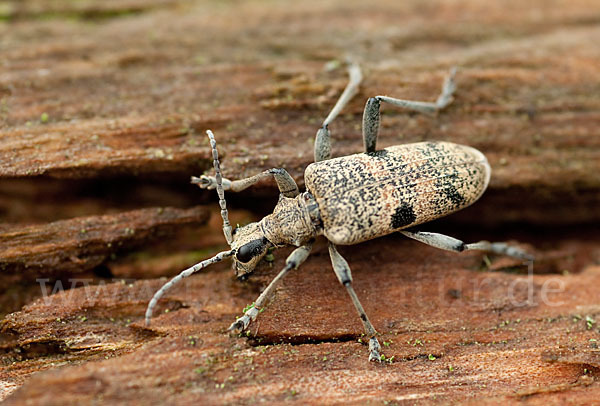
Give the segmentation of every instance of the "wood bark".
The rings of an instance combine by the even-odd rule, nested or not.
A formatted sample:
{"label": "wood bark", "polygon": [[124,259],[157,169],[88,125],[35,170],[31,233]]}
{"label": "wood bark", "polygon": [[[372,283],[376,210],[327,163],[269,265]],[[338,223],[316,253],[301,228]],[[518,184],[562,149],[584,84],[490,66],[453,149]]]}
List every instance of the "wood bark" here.
{"label": "wood bark", "polygon": [[[0,398],[8,404],[164,403],[236,404],[296,402],[302,404],[448,404],[593,404],[600,396],[600,296],[600,240],[596,231],[600,222],[600,47],[600,7],[596,1],[381,1],[227,2],[180,0],[118,0],[52,1],[0,1],[0,308]],[[189,185],[189,177],[211,169],[211,154],[204,131],[212,128],[217,138],[224,176],[234,179],[282,166],[303,186],[303,170],[312,160],[315,133],[347,82],[343,60],[349,55],[361,64],[365,78],[359,93],[330,127],[334,157],[362,151],[361,116],[366,98],[379,94],[415,100],[436,100],[445,72],[457,65],[457,93],[452,105],[434,118],[384,107],[378,147],[435,139],[471,145],[486,154],[494,171],[488,191],[475,205],[423,229],[447,233],[465,240],[511,240],[536,254],[533,266],[477,253],[450,254],[393,236],[340,250],[352,268],[357,293],[379,333],[387,363],[368,363],[360,320],[334,275],[322,240],[304,266],[287,277],[246,337],[230,337],[223,331],[281,268],[290,249],[281,249],[244,284],[235,280],[227,263],[215,265],[164,295],[151,326],[143,325],[143,312],[153,292],[180,270],[224,248],[214,193]],[[233,224],[255,220],[271,210],[277,191],[266,181],[239,195],[227,194]]]}

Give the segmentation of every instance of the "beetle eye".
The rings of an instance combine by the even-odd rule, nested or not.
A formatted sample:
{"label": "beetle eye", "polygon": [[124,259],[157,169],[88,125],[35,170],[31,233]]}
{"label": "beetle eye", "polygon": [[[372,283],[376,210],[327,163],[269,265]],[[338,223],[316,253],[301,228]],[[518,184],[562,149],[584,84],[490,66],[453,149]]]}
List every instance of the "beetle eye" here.
{"label": "beetle eye", "polygon": [[258,239],[249,242],[240,247],[237,251],[236,255],[236,259],[242,263],[246,263],[256,256],[260,255],[264,249],[265,243],[264,239]]}

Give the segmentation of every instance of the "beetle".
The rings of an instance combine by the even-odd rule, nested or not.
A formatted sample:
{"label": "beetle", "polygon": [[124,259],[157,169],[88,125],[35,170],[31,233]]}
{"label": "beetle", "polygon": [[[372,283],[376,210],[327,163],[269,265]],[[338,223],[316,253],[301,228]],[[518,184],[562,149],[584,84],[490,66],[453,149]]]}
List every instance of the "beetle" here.
{"label": "beetle", "polygon": [[[328,240],[328,249],[334,271],[339,281],[346,289],[358,313],[369,341],[369,361],[382,360],[377,334],[353,288],[351,270],[347,262],[336,249],[336,245],[351,245],[396,232],[434,247],[452,251],[480,250],[532,261],[532,256],[519,248],[502,242],[492,243],[484,241],[469,244],[444,234],[414,230],[414,226],[439,218],[471,205],[483,194],[490,180],[491,170],[486,157],[479,151],[471,147],[447,142],[423,142],[394,146],[377,150],[376,143],[380,119],[380,104],[384,102],[425,114],[435,114],[449,105],[453,99],[456,69],[452,68],[443,85],[441,93],[436,102],[420,102],[381,96],[369,98],[364,109],[362,130],[364,153],[332,158],[329,125],[358,90],[362,75],[358,65],[350,63],[349,68],[349,83],[316,134],[314,153],[315,162],[306,167],[304,176],[306,191],[301,193],[292,177],[283,168],[274,168],[248,178],[233,181],[222,178],[216,142],[212,131],[206,130],[211,144],[215,176],[192,177],[192,182],[205,189],[216,189],[223,219],[223,231],[230,248],[181,272],[157,291],[149,302],[145,317],[148,325],[156,303],[169,288],[197,271],[226,258],[232,258],[235,275],[243,278],[253,271],[269,249],[289,245],[297,247],[287,258],[284,267],[248,310],[229,327],[230,331],[244,331],[263,308],[278,284],[288,272],[299,267],[308,257],[315,238],[322,235]],[[231,230],[223,191],[238,192],[268,177],[275,178],[280,194],[273,212],[259,221]]]}

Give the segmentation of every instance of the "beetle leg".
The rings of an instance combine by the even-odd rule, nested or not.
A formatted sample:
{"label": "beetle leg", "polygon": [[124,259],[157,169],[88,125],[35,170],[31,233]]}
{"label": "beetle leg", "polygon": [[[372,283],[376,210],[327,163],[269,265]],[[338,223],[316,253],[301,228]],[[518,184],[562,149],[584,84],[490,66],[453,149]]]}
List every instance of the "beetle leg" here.
{"label": "beetle leg", "polygon": [[345,286],[358,313],[363,324],[366,334],[369,338],[369,361],[381,361],[381,357],[379,351],[381,348],[376,336],[377,332],[371,323],[354,290],[352,286],[352,279],[350,267],[347,262],[339,253],[333,243],[329,242],[329,252],[334,270],[339,281]]}
{"label": "beetle leg", "polygon": [[394,105],[403,108],[426,114],[434,114],[448,106],[453,101],[453,94],[456,89],[456,85],[454,79],[456,72],[456,67],[452,67],[443,84],[441,93],[435,102],[429,102],[413,101],[383,96],[376,96],[377,99]]}
{"label": "beetle leg", "polygon": [[327,126],[324,125],[317,131],[316,136],[314,150],[314,161],[317,162],[330,159],[331,157],[331,149],[330,132]]}
{"label": "beetle leg", "polygon": [[[232,181],[223,177],[222,182],[224,190],[228,190],[234,192],[239,192],[251,186],[264,179],[272,176],[275,180],[279,189],[280,193],[287,197],[296,197],[299,193],[298,185],[285,169],[281,168],[272,168],[251,177],[239,180]],[[191,183],[196,184],[201,188],[210,190],[216,188],[216,178],[211,176],[202,175],[201,177],[191,177]]]}
{"label": "beetle leg", "polygon": [[369,98],[366,103],[363,115],[362,133],[363,135],[363,143],[366,153],[374,152],[376,149],[376,143],[379,129],[380,119],[380,99],[377,97],[373,98]]}
{"label": "beetle leg", "polygon": [[245,330],[251,322],[255,320],[257,316],[263,309],[267,301],[281,280],[293,269],[297,269],[307,258],[311,250],[313,242],[311,240],[309,243],[294,250],[287,258],[285,266],[280,272],[265,289],[253,304],[251,308],[246,311],[244,315],[236,320],[228,329],[230,331],[237,331],[241,332]]}
{"label": "beetle leg", "polygon": [[519,248],[502,242],[494,242],[482,241],[466,244],[462,241],[452,237],[437,233],[415,231],[411,232],[407,231],[399,231],[403,234],[408,237],[424,243],[431,246],[445,250],[459,252],[471,250],[478,250],[490,252],[495,254],[504,255],[528,261],[533,261],[534,257],[530,254]]}
{"label": "beetle leg", "polygon": [[456,88],[454,77],[456,72],[456,68],[452,68],[442,87],[442,91],[435,103],[405,100],[384,96],[378,96],[367,99],[363,115],[363,141],[366,154],[376,150],[376,144],[380,120],[380,105],[382,101],[404,108],[426,114],[434,114],[448,106],[453,101],[453,94]]}
{"label": "beetle leg", "polygon": [[314,156],[315,162],[323,161],[331,158],[331,151],[330,134],[328,126],[339,114],[344,107],[352,98],[357,93],[359,85],[362,79],[362,74],[360,68],[356,63],[350,62],[348,68],[349,78],[349,82],[336,103],[324,121],[321,128],[317,131],[314,150]]}

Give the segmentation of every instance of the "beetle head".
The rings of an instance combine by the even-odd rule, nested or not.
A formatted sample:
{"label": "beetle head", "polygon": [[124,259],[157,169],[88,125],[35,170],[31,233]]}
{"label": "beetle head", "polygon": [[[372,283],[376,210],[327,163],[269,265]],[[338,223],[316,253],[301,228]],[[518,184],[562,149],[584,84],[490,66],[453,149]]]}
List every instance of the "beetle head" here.
{"label": "beetle head", "polygon": [[257,265],[267,252],[269,248],[273,247],[273,244],[266,239],[258,223],[254,222],[242,227],[236,228],[233,234],[233,239],[231,247],[235,252],[233,259],[233,268],[238,278],[243,278],[253,271]]}

